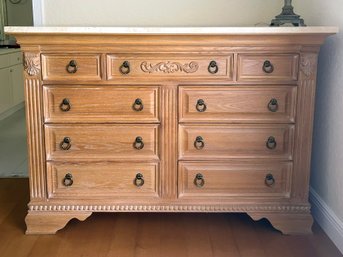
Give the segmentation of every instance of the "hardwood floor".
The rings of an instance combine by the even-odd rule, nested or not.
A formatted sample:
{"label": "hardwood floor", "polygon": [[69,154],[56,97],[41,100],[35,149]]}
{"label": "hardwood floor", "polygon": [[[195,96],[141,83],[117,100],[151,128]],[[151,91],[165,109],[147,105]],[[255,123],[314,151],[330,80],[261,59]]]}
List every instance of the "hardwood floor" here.
{"label": "hardwood floor", "polygon": [[24,218],[26,214],[26,205],[28,201],[28,179],[23,179],[0,179],[0,257],[7,257],[78,257],[144,257],[250,257],[343,257],[317,224],[313,228],[314,234],[307,236],[283,236],[271,227],[267,221],[253,222],[246,214],[180,214],[128,213],[98,213],[94,214],[84,222],[73,220],[62,230],[55,235],[28,236],[24,235],[25,227]]}

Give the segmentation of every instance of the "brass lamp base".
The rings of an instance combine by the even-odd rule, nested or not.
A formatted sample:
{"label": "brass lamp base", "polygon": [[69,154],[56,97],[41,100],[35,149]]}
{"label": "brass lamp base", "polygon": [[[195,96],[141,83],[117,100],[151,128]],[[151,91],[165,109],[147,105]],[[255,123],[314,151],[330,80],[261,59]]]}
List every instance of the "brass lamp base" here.
{"label": "brass lamp base", "polygon": [[301,16],[296,14],[295,14],[293,10],[294,9],[291,3],[292,3],[292,0],[285,0],[285,4],[280,15],[277,15],[271,22],[270,26],[280,26],[288,24],[292,24],[294,26],[306,26],[303,19],[299,17]]}

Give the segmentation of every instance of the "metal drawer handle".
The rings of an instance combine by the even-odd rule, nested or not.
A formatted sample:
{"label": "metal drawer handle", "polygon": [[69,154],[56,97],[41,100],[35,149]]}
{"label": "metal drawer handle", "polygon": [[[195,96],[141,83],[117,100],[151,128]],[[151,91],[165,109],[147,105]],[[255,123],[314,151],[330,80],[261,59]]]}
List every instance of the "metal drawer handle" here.
{"label": "metal drawer handle", "polygon": [[270,187],[274,185],[275,183],[275,179],[273,175],[271,174],[267,174],[265,178],[265,184]]}
{"label": "metal drawer handle", "polygon": [[268,60],[266,60],[265,62],[264,60],[263,66],[262,68],[264,72],[269,74],[273,72],[274,71],[274,67],[272,63]]}
{"label": "metal drawer handle", "polygon": [[211,61],[208,67],[208,72],[212,74],[216,74],[219,70],[218,66],[216,61]]}
{"label": "metal drawer handle", "polygon": [[144,106],[141,99],[139,98],[137,98],[134,102],[132,106],[133,110],[137,111],[138,112],[143,110]]}
{"label": "metal drawer handle", "polygon": [[267,139],[266,146],[267,148],[271,150],[275,149],[277,145],[276,139],[272,136],[271,136]]}
{"label": "metal drawer handle", "polygon": [[196,137],[196,138],[194,142],[194,147],[198,150],[200,150],[204,148],[205,144],[203,138],[200,136]]}
{"label": "metal drawer handle", "polygon": [[139,173],[137,173],[135,178],[134,181],[134,185],[137,185],[135,186],[140,187],[144,185],[144,181],[143,174]]}
{"label": "metal drawer handle", "polygon": [[278,107],[279,107],[277,99],[273,98],[272,98],[268,104],[268,108],[270,112],[276,112],[278,111]]}
{"label": "metal drawer handle", "polygon": [[76,73],[78,69],[77,62],[75,60],[71,60],[67,66],[66,68],[67,72],[71,74]]}
{"label": "metal drawer handle", "polygon": [[196,174],[194,181],[194,184],[198,187],[200,188],[204,186],[205,182],[204,177],[201,173],[197,173],[199,174]]}
{"label": "metal drawer handle", "polygon": [[61,103],[60,105],[60,109],[64,112],[66,112],[70,110],[71,108],[70,100],[66,98],[64,98]]}
{"label": "metal drawer handle", "polygon": [[68,173],[67,173],[64,178],[63,181],[63,185],[67,187],[72,186],[73,182],[73,178],[72,174]]}
{"label": "metal drawer handle", "polygon": [[142,137],[138,136],[139,137],[136,137],[134,144],[133,142],[133,147],[138,150],[140,150],[144,148],[144,143]]}
{"label": "metal drawer handle", "polygon": [[119,68],[120,73],[124,75],[126,75],[130,73],[130,63],[128,61],[124,61],[120,67]]}
{"label": "metal drawer handle", "polygon": [[63,150],[69,150],[71,147],[71,138],[69,137],[64,137],[63,141],[60,143],[60,148]]}
{"label": "metal drawer handle", "polygon": [[198,99],[197,101],[196,108],[198,112],[205,112],[207,108],[207,106],[204,101],[203,99]]}

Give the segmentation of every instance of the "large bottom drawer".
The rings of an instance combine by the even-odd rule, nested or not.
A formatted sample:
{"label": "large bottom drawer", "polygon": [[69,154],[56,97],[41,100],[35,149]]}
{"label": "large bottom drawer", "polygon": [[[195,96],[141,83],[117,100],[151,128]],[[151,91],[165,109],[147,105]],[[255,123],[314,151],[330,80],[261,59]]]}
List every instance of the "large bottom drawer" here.
{"label": "large bottom drawer", "polygon": [[158,163],[65,163],[47,162],[47,186],[49,198],[74,199],[86,199],[103,197],[132,197],[136,198],[143,197],[158,197],[159,166]]}
{"label": "large bottom drawer", "polygon": [[234,197],[265,198],[286,198],[290,197],[292,168],[292,162],[250,162],[246,161],[242,162],[233,162],[179,162],[178,177],[178,198],[207,198],[212,197],[219,201],[222,198]]}

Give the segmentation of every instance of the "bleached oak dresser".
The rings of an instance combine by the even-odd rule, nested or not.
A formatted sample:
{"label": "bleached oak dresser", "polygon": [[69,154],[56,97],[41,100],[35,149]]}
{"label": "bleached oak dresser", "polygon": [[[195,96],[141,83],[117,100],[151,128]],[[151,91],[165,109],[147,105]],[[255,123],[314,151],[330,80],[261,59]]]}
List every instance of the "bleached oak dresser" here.
{"label": "bleached oak dresser", "polygon": [[73,218],[84,220],[94,212],[246,212],[255,220],[267,217],[274,227],[286,234],[307,233],[311,231],[312,219],[308,200],[311,148],[318,51],[326,36],[338,32],[335,27],[275,28],[89,28],[7,27],[6,31],[17,38],[24,54],[26,106],[31,199],[26,220],[28,234],[53,233],[62,228]]}

